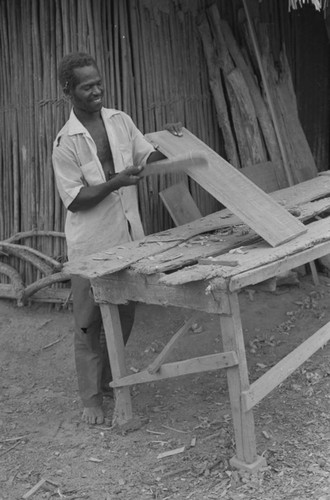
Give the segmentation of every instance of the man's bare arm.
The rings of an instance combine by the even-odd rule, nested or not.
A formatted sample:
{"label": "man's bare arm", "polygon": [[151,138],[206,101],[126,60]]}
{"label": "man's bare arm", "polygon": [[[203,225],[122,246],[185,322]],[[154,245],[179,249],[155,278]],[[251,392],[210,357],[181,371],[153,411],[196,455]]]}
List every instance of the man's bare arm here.
{"label": "man's bare arm", "polygon": [[68,210],[72,212],[87,210],[94,207],[98,204],[112,192],[117,190],[122,187],[135,185],[142,179],[138,176],[143,169],[143,167],[130,167],[116,174],[108,181],[98,185],[92,186],[83,186],[76,197],[68,207]]}

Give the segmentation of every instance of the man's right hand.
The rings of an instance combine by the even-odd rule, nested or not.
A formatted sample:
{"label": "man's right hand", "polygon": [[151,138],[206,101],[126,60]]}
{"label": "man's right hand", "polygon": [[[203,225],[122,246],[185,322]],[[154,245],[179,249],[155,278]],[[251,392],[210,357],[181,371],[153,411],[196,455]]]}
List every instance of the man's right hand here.
{"label": "man's right hand", "polygon": [[138,175],[143,171],[143,165],[138,167],[129,167],[111,177],[110,180],[98,185],[88,186],[82,187],[78,194],[68,208],[72,212],[76,212],[93,208],[112,192],[126,186],[136,185],[142,178]]}
{"label": "man's right hand", "polygon": [[142,171],[143,170],[143,166],[133,167],[133,166],[127,168],[116,174],[115,178],[117,182],[121,184],[122,188],[124,186],[136,185],[142,179],[139,175]]}

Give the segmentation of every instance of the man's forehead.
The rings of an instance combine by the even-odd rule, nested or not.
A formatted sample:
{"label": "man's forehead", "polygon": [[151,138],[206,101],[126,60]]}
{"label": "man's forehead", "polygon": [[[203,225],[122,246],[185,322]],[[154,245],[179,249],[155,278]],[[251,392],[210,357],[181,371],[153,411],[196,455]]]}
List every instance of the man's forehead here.
{"label": "man's forehead", "polygon": [[99,71],[94,65],[90,65],[88,66],[78,67],[73,69],[74,74],[77,84],[79,84],[84,83],[90,81],[97,80],[101,79]]}

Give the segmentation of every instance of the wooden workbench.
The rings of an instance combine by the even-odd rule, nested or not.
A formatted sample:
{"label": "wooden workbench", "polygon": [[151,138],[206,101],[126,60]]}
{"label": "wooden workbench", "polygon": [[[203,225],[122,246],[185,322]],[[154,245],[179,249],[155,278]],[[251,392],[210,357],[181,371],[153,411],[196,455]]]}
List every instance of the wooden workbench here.
{"label": "wooden workbench", "polygon": [[[96,301],[101,307],[112,370],[115,395],[114,423],[123,424],[132,418],[130,386],[194,373],[226,369],[236,445],[236,454],[230,462],[234,466],[253,471],[266,464],[264,458],[257,456],[253,408],[298,367],[330,339],[330,325],[325,325],[317,332],[252,384],[249,379],[239,305],[238,294],[241,289],[264,281],[330,253],[330,219],[324,214],[330,207],[329,198],[324,198],[330,191],[330,176],[322,176],[294,187],[277,192],[273,196],[288,208],[295,207],[296,213],[305,223],[317,214],[323,213],[323,217],[308,223],[306,233],[288,242],[274,248],[259,237],[226,210],[211,215],[189,224],[150,236],[92,256],[66,266],[68,272],[89,278],[92,284]],[[172,363],[165,361],[175,342],[188,329],[189,324],[183,327],[171,340],[150,366],[135,374],[127,374],[124,347],[117,305],[129,300],[150,304],[180,307],[218,315],[223,344],[223,352]]]}

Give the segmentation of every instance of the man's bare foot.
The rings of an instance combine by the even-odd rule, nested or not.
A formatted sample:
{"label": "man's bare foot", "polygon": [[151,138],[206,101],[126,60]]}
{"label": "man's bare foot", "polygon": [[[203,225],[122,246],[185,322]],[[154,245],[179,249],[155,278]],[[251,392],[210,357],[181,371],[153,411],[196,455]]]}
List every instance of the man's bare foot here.
{"label": "man's bare foot", "polygon": [[85,407],[83,411],[82,418],[82,420],[89,424],[100,424],[104,423],[104,415],[103,411],[101,407],[97,406],[98,407]]}

